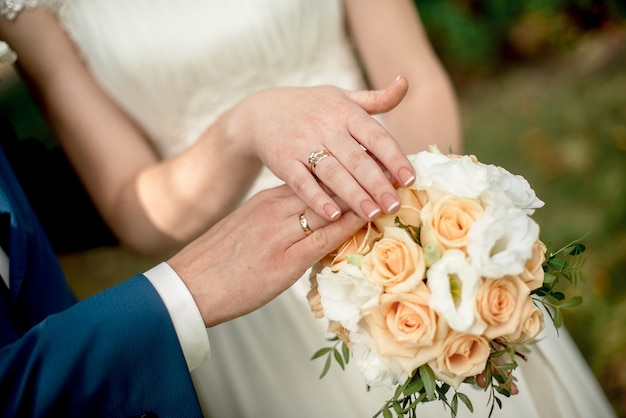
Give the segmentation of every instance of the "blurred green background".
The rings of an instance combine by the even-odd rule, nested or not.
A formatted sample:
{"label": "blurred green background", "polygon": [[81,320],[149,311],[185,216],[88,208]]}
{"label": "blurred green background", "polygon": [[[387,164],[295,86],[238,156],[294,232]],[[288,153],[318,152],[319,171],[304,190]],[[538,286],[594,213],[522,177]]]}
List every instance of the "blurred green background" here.
{"label": "blurred green background", "polygon": [[565,322],[620,417],[626,416],[626,243],[626,21],[626,1],[558,0],[529,0],[517,1],[495,0],[416,0],[419,10],[434,47],[450,72],[460,97],[466,152],[475,154],[482,162],[500,165],[526,178],[546,205],[533,216],[541,226],[543,241],[550,241],[557,247],[588,234],[583,242],[587,245],[586,263],[583,269],[587,279],[571,292],[583,295],[583,305],[566,313]]}
{"label": "blurred green background", "polygon": [[[587,280],[572,291],[583,296],[583,306],[566,313],[565,323],[599,380],[619,416],[626,417],[626,327],[622,324],[626,316],[626,21],[626,3],[622,0],[416,0],[422,19],[436,51],[449,71],[460,98],[466,152],[475,154],[482,162],[497,164],[525,177],[546,205],[534,214],[542,230],[542,238],[558,246],[588,234],[584,241],[588,248],[584,270]],[[61,261],[75,290],[80,297],[89,295],[95,288],[112,285],[111,277],[122,278],[150,265],[151,261],[139,259],[114,246],[104,246],[79,254],[66,247],[61,250]],[[19,138],[39,138],[50,148],[52,141],[24,85],[8,81],[14,78],[7,66],[0,65],[0,115],[14,122]],[[105,234],[96,241],[111,239]]]}

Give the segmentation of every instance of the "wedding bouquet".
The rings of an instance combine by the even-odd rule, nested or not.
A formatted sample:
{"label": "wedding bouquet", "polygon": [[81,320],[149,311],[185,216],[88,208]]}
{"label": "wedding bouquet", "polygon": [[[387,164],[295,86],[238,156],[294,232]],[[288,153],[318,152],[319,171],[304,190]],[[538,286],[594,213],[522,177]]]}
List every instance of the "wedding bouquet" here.
{"label": "wedding bouquet", "polygon": [[[432,146],[429,151],[408,156],[418,174],[412,187],[399,189],[401,208],[395,214],[379,216],[322,261],[311,277],[310,305],[316,317],[327,318],[334,345],[320,349],[312,359],[328,356],[321,377],[327,374],[333,357],[342,368],[352,358],[370,387],[384,385],[396,387],[395,394],[375,416],[414,414],[420,402],[440,400],[456,415],[460,401],[472,410],[471,400],[459,390],[462,384],[471,384],[492,391],[491,408],[502,403],[497,395],[510,396],[517,392],[514,374],[518,358],[525,359],[526,347],[544,328],[544,310],[556,327],[561,326],[561,309],[577,306],[581,301],[579,297],[568,299],[555,286],[562,277],[573,283],[580,277],[578,256],[585,247],[576,241],[552,253],[540,239],[538,225],[530,216],[543,205],[525,179],[500,167],[480,163],[474,156],[444,155]],[[455,393],[448,399],[451,387]]]}

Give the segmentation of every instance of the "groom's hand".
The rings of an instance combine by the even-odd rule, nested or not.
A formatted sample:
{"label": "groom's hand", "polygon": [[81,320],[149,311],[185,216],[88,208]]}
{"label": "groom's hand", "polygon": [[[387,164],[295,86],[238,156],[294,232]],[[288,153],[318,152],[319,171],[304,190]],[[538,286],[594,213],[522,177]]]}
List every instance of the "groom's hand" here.
{"label": "groom's hand", "polygon": [[[350,211],[346,211],[338,221],[329,222],[304,205],[286,185],[259,193],[200,237],[187,246],[168,261],[189,289],[203,317],[206,326],[210,327],[248,313],[264,305],[292,285],[311,265],[336,248],[364,225],[365,221]],[[311,233],[305,233],[306,226],[310,227]],[[304,220],[299,216],[304,210]]]}

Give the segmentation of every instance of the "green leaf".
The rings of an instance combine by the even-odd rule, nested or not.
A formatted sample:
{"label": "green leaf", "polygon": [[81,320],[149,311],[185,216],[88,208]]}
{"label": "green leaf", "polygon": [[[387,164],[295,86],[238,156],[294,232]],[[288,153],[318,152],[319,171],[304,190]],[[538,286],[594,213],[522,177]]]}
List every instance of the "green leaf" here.
{"label": "green leaf", "polygon": [[345,367],[343,359],[341,354],[338,349],[333,348],[333,354],[335,358],[335,359],[339,364],[343,371],[344,369],[345,371]]}
{"label": "green leaf", "polygon": [[497,392],[501,394],[506,397],[510,397],[511,395],[509,391],[505,388],[501,386],[496,386],[495,388]]}
{"label": "green leaf", "polygon": [[560,328],[562,325],[563,319],[561,310],[557,307],[555,310],[554,316],[553,319],[553,323],[556,328]]}
{"label": "green leaf", "polygon": [[433,400],[436,399],[435,394],[435,388],[436,384],[434,374],[432,370],[429,366],[425,364],[419,367],[419,371],[421,378],[423,382],[426,393],[429,400]]}
{"label": "green leaf", "polygon": [[468,396],[463,393],[459,392],[457,392],[455,396],[457,396],[463,402],[470,412],[473,412],[473,406]]}
{"label": "green leaf", "polygon": [[549,273],[545,273],[544,276],[544,283],[547,284],[553,283],[557,278],[557,276],[553,274]]}
{"label": "green leaf", "polygon": [[517,367],[517,363],[515,362],[511,362],[513,363],[506,363],[497,365],[496,368],[499,370],[513,370]]}
{"label": "green leaf", "polygon": [[342,350],[344,359],[346,364],[350,363],[349,362],[350,356],[350,351],[348,347],[345,343],[342,343]]}
{"label": "green leaf", "polygon": [[559,305],[559,308],[564,309],[573,308],[578,306],[582,304],[582,297],[580,296],[575,296],[570,299]]}
{"label": "green leaf", "polygon": [[424,388],[424,385],[421,379],[417,378],[413,380],[412,380],[408,386],[403,390],[403,393],[407,396],[409,396],[416,393],[420,391]]}
{"label": "green leaf", "polygon": [[334,349],[331,347],[326,347],[324,348],[323,348],[314,353],[314,354],[311,359],[312,360],[316,359],[326,354],[332,350]]}
{"label": "green leaf", "polygon": [[331,358],[332,357],[328,356],[325,363],[324,367],[321,374],[319,378],[321,379],[322,378],[326,375],[330,368],[331,362]]}
{"label": "green leaf", "polygon": [[383,409],[383,417],[386,418],[392,418],[392,414],[389,410],[389,409],[384,408],[386,409]]}
{"label": "green leaf", "polygon": [[495,397],[495,400],[498,405],[499,409],[502,409],[502,401],[497,397]]}
{"label": "green leaf", "polygon": [[455,394],[452,399],[451,404],[451,408],[453,416],[456,416],[458,412],[458,398],[457,394]]}
{"label": "green leaf", "polygon": [[561,292],[552,292],[550,295],[555,299],[560,301],[565,299],[565,295]]}
{"label": "green leaf", "polygon": [[577,244],[574,244],[572,249],[569,254],[573,256],[577,256],[581,254],[586,250],[586,246],[585,245],[580,243],[575,243]]}

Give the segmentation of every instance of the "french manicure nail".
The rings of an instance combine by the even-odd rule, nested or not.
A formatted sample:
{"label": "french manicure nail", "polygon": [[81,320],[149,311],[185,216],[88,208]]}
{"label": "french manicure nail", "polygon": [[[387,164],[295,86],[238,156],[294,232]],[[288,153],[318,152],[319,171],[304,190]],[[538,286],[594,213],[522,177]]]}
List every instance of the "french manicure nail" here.
{"label": "french manicure nail", "polygon": [[400,205],[397,195],[396,195],[389,193],[385,193],[382,197],[382,203],[385,208],[386,206],[386,213],[393,213]]}
{"label": "french manicure nail", "polygon": [[400,206],[400,202],[397,201],[388,206],[386,213],[392,213]]}
{"label": "french manicure nail", "polygon": [[369,220],[373,219],[380,214],[381,210],[374,202],[367,200],[361,204],[361,208],[363,212],[363,214],[364,212]]}
{"label": "french manicure nail", "polygon": [[400,170],[398,175],[401,182],[404,187],[408,186],[412,184],[415,180],[415,176],[412,171],[405,167]]}
{"label": "french manicure nail", "polygon": [[334,220],[340,216],[341,212],[336,206],[330,204],[326,204],[323,209],[327,216]]}

